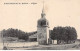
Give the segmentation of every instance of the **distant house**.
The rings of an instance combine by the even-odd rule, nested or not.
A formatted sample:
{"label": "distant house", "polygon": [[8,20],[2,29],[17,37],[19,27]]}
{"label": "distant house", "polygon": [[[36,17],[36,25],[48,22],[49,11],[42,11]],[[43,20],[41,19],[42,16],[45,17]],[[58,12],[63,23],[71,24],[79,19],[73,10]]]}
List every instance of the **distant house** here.
{"label": "distant house", "polygon": [[76,42],[79,43],[80,41],[80,39],[77,39]]}
{"label": "distant house", "polygon": [[37,41],[37,33],[33,34],[29,36],[29,41]]}

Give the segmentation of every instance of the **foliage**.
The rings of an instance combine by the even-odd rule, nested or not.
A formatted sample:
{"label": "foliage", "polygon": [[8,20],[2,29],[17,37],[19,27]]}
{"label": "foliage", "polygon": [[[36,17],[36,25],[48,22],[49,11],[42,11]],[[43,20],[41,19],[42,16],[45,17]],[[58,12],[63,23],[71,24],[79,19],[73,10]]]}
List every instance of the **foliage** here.
{"label": "foliage", "polygon": [[5,29],[1,31],[3,35],[3,37],[18,37],[19,39],[28,40],[28,34],[26,32],[16,29],[10,28],[6,30]]}
{"label": "foliage", "polygon": [[56,40],[62,40],[68,43],[69,40],[70,42],[76,40],[77,39],[77,35],[76,30],[74,27],[63,27],[59,26],[57,27],[53,27],[55,28],[51,31],[50,35],[51,39]]}

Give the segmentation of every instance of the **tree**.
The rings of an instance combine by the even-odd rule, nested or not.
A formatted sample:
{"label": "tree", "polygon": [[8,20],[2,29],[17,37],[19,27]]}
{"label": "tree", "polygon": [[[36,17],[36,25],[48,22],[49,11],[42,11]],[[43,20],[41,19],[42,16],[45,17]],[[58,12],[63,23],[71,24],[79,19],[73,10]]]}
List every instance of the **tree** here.
{"label": "tree", "polygon": [[54,27],[50,34],[51,39],[56,40],[58,40],[58,43],[61,43],[63,40],[63,44],[65,41],[67,43],[71,43],[71,42],[76,40],[77,39],[77,35],[76,30],[74,27],[67,26],[65,27],[57,26],[59,27]]}
{"label": "tree", "polygon": [[4,37],[16,37],[20,39],[27,40],[28,40],[28,34],[26,32],[16,29],[10,28],[6,30],[5,29],[0,32],[4,32],[2,33]]}
{"label": "tree", "polygon": [[71,41],[75,41],[77,38],[77,33],[75,28],[73,27],[65,27],[66,29],[67,35],[66,33],[67,37],[67,40],[66,38],[67,42],[67,43],[71,43]]}

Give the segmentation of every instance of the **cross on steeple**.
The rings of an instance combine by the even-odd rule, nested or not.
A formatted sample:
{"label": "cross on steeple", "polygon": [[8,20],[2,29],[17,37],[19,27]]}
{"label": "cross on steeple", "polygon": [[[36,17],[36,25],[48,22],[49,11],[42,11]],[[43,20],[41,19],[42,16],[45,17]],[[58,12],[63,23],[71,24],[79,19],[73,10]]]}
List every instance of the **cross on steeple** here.
{"label": "cross on steeple", "polygon": [[44,0],[43,1],[43,10],[41,11],[44,11]]}
{"label": "cross on steeple", "polygon": [[41,15],[42,18],[44,18],[46,14],[44,12],[44,0],[43,1],[43,7]]}

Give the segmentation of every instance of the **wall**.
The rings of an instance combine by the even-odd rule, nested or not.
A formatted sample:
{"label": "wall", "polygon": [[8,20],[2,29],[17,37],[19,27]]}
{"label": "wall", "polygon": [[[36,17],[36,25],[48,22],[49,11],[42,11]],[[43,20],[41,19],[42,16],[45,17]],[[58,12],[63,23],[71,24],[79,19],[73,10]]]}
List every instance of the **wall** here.
{"label": "wall", "polygon": [[15,43],[5,43],[5,46],[10,47],[22,47],[33,46],[38,45],[38,42],[19,42]]}

